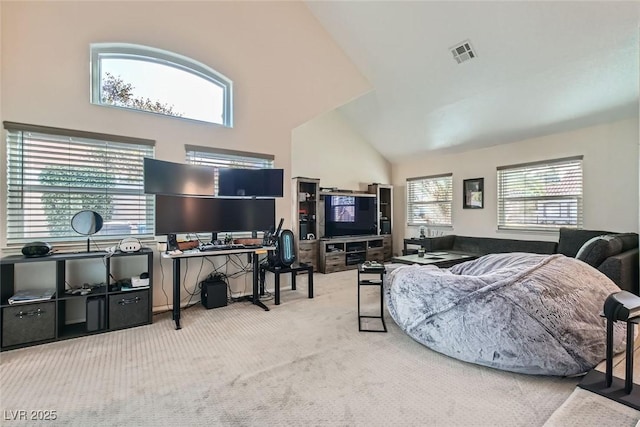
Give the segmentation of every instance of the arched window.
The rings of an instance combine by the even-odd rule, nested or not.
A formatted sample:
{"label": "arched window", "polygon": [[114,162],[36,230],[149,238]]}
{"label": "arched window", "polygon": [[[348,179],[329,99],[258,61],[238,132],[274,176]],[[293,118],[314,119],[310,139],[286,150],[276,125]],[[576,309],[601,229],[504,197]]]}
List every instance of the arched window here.
{"label": "arched window", "polygon": [[91,44],[91,102],[98,105],[127,108],[182,118],[214,123],[232,127],[232,84],[231,80],[202,63],[175,53],[141,45],[114,43]]}

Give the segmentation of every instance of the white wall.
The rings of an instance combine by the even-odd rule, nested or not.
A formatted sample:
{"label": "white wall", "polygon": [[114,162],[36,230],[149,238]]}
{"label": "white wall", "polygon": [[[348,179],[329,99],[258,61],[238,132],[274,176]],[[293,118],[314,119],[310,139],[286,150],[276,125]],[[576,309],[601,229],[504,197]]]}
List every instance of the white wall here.
{"label": "white wall", "polygon": [[[370,90],[367,82],[301,2],[77,2],[0,2],[1,22],[0,111],[2,120],[152,139],[156,141],[156,159],[184,162],[184,143],[275,155],[275,167],[285,169],[284,197],[276,202],[276,215],[290,222],[291,134],[293,128]],[[185,55],[210,66],[234,81],[234,128],[97,106],[89,104],[89,45],[94,42],[127,42],[151,46]],[[157,261],[154,306],[165,305],[165,298],[160,281],[162,275]],[[164,290],[171,301],[170,264],[164,261]],[[191,289],[198,281],[193,267],[186,283]],[[2,143],[1,176],[6,176],[4,144]],[[2,200],[6,206],[6,189],[2,186]],[[0,247],[6,244],[3,232],[0,236]],[[238,290],[244,289],[244,282],[238,282]]]}
{"label": "white wall", "polygon": [[340,189],[367,191],[367,184],[376,183],[389,184],[391,180],[391,167],[388,161],[364,139],[349,126],[338,111],[331,111],[313,119],[306,123],[294,129],[292,133],[292,176],[319,178],[321,187],[336,187]]}
{"label": "white wall", "polygon": [[[579,155],[583,155],[584,205],[584,228],[614,231],[638,231],[639,172],[638,119],[634,118],[568,132],[457,154],[424,156],[393,164],[394,204],[395,227],[394,232],[394,252],[401,252],[403,238],[418,236],[417,227],[406,227],[406,178],[453,172],[453,229],[440,229],[444,234],[557,241],[558,233],[507,232],[497,230],[497,180],[496,167],[500,166]],[[462,209],[463,179],[482,177],[485,181],[485,209]]]}

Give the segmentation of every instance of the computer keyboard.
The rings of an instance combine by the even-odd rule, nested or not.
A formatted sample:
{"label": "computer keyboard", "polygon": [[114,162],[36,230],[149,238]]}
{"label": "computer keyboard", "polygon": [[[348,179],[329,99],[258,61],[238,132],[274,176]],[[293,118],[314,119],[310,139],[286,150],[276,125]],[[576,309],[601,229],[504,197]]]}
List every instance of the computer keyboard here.
{"label": "computer keyboard", "polygon": [[207,244],[203,244],[198,247],[201,252],[210,251],[229,250],[234,248],[230,245],[223,245]]}
{"label": "computer keyboard", "polygon": [[253,244],[247,244],[249,245],[241,244],[201,244],[198,249],[202,252],[213,251],[229,250],[238,249],[243,249],[247,248],[250,249],[261,248],[263,245]]}

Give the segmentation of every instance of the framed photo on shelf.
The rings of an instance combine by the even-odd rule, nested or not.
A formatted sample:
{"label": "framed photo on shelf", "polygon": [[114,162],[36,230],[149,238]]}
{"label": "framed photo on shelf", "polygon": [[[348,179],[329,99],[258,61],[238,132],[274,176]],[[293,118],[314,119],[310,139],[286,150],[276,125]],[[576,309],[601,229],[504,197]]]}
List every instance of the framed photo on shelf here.
{"label": "framed photo on shelf", "polygon": [[473,179],[467,179],[463,181],[463,209],[482,209],[484,206],[484,178],[477,178]]}

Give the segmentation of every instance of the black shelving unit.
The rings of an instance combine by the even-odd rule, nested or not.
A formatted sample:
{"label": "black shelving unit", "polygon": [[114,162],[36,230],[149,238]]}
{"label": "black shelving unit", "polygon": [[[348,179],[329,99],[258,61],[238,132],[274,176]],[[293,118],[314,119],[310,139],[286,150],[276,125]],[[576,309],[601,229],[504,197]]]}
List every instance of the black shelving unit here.
{"label": "black shelving unit", "polygon": [[[366,268],[363,263],[358,266],[358,324],[360,332],[387,332],[387,328],[384,319],[384,306],[383,283],[384,275],[386,271],[384,266],[377,268]],[[361,286],[375,286],[379,288],[380,298],[380,312],[379,316],[375,315],[361,315]],[[362,319],[380,319],[382,325],[382,329],[364,329],[362,326]]]}
{"label": "black shelving unit", "polygon": [[[21,255],[13,255],[0,258],[0,351],[8,350],[60,340],[152,323],[153,251],[148,248],[143,248],[139,251],[130,253],[118,252],[111,254],[103,251],[70,253],[59,253],[41,257],[25,257]],[[55,293],[50,300],[9,304],[9,299],[26,285],[31,289],[36,285],[23,283],[20,277],[20,269],[29,267],[33,263],[46,263],[43,267],[51,271],[52,275],[46,274],[37,286],[38,289],[55,288]],[[136,288],[124,288],[117,283],[113,273],[117,269],[119,260],[131,259],[139,256],[143,262],[135,265],[138,275],[144,272],[149,274],[149,285]],[[68,269],[75,269],[74,280],[83,277],[83,267],[75,262],[93,260],[90,267],[104,269],[102,285],[93,285],[86,295],[66,293],[70,287],[80,287],[84,283],[70,283]],[[68,323],[67,318],[70,307],[86,305],[86,318],[81,322]],[[85,304],[88,298],[98,302],[94,305]],[[118,280],[130,277],[117,277]]]}

